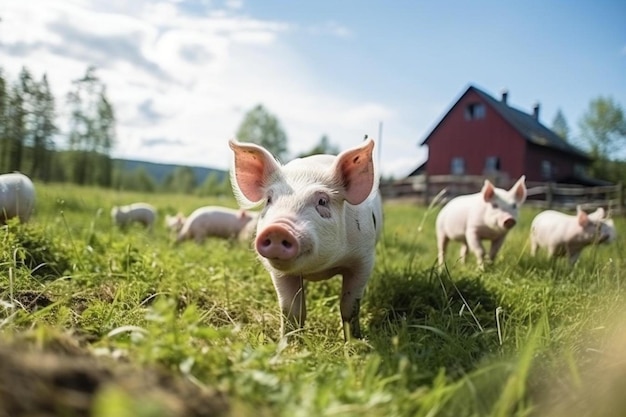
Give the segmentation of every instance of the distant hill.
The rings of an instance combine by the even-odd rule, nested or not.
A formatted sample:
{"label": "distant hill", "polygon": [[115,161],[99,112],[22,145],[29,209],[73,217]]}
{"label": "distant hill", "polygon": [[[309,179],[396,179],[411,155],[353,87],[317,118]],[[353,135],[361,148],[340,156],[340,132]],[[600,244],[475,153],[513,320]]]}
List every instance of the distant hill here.
{"label": "distant hill", "polygon": [[[166,164],[143,161],[122,159],[113,159],[115,166],[125,171],[133,171],[139,168],[144,168],[149,175],[159,184],[163,183],[164,179],[178,167],[186,165]],[[197,184],[202,184],[211,173],[216,173],[220,182],[228,175],[227,171],[204,167],[191,166],[196,178]]]}

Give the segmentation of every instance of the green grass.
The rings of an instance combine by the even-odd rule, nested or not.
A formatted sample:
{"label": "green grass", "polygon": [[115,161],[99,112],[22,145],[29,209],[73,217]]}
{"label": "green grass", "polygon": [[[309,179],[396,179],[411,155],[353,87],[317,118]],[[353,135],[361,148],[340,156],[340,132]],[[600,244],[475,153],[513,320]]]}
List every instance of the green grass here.
{"label": "green grass", "polygon": [[[617,218],[618,240],[612,244],[586,250],[574,269],[565,262],[529,257],[527,236],[531,219],[538,212],[524,207],[519,223],[509,236],[495,263],[479,272],[471,255],[466,266],[455,263],[458,245],[450,244],[447,271],[437,272],[434,224],[437,210],[394,202],[384,203],[384,236],[377,248],[377,264],[362,304],[363,339],[344,344],[339,311],[340,278],[307,285],[307,325],[286,344],[279,339],[279,310],[269,275],[261,267],[249,245],[211,238],[201,246],[189,241],[177,246],[163,224],[164,215],[212,204],[237,207],[233,199],[214,200],[192,196],[139,194],[72,186],[37,184],[37,212],[26,226],[13,222],[0,231],[0,333],[6,344],[37,352],[68,340],[80,347],[80,354],[116,359],[108,364],[131,363],[136,370],[157,368],[199,387],[213,389],[225,396],[230,415],[297,416],[506,416],[625,415],[623,392],[626,387],[624,320],[626,270],[623,240],[626,230],[625,219]],[[115,388],[96,391],[91,416],[141,415],[146,416],[185,415],[166,413],[160,396],[135,397]],[[151,234],[136,226],[124,232],[112,226],[109,214],[112,205],[148,201],[159,209],[159,221]]]}

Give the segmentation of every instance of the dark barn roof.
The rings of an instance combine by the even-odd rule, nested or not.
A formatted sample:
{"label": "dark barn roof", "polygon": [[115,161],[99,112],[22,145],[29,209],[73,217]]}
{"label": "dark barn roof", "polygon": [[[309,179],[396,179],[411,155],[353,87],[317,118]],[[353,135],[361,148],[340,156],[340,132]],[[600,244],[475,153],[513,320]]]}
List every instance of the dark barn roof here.
{"label": "dark barn roof", "polygon": [[448,115],[448,114],[465,95],[472,91],[479,95],[482,98],[493,108],[524,138],[530,143],[537,146],[550,148],[569,154],[585,161],[591,161],[591,159],[586,153],[564,140],[551,130],[543,125],[539,121],[534,115],[525,113],[508,105],[507,103],[495,99],[491,96],[483,91],[471,85],[455,103],[446,114],[430,132],[421,144],[427,144],[432,134]]}

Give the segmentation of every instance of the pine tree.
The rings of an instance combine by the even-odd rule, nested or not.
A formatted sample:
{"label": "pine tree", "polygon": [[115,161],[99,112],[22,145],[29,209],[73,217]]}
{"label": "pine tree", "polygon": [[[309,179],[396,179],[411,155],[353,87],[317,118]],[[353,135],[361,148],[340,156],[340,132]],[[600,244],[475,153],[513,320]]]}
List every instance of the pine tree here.
{"label": "pine tree", "polygon": [[44,73],[41,82],[35,84],[32,124],[32,148],[31,175],[35,178],[41,179],[45,181],[49,181],[51,176],[51,153],[54,147],[53,137],[58,131],[55,122],[55,101],[50,89],[46,75]]}
{"label": "pine tree", "polygon": [[7,171],[11,172],[16,171],[21,171],[24,154],[25,143],[28,139],[27,120],[28,114],[27,105],[30,92],[32,78],[26,68],[22,68],[18,82],[14,84],[9,93],[8,97],[6,117],[6,137],[8,142],[7,153],[8,158],[7,165]]}
{"label": "pine tree", "polygon": [[7,112],[8,98],[5,78],[2,69],[0,69],[0,173],[3,173],[7,171],[7,154],[9,149],[7,131]]}
{"label": "pine tree", "polygon": [[565,141],[569,140],[569,134],[570,130],[567,122],[561,110],[559,109],[556,114],[552,124],[552,130],[560,137]]}
{"label": "pine tree", "polygon": [[89,67],[83,77],[73,82],[75,89],[67,94],[67,101],[71,109],[70,126],[70,133],[68,139],[69,148],[71,152],[71,175],[74,181],[80,184],[94,184],[108,186],[112,185],[113,167],[110,155],[115,143],[115,120],[113,108],[106,96],[106,87],[97,76],[94,67]]}

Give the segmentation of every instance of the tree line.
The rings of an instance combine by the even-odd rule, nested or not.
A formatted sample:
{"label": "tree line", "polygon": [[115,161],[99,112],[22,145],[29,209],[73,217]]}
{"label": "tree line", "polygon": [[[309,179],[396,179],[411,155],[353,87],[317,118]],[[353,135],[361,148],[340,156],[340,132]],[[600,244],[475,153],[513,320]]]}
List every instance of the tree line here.
{"label": "tree line", "polygon": [[[230,178],[211,173],[202,183],[198,183],[194,173],[189,167],[178,167],[160,184],[142,167],[129,171],[115,165],[111,153],[117,143],[115,109],[107,95],[106,85],[98,76],[95,67],[88,67],[84,75],[72,81],[72,87],[65,97],[65,103],[68,110],[67,131],[62,132],[58,124],[58,106],[45,73],[38,81],[25,66],[12,83],[0,67],[0,173],[19,171],[43,182],[70,182],[82,185],[92,185],[120,189],[153,192],[162,191],[216,195],[230,193]],[[263,145],[280,158],[288,158],[287,137],[278,119],[259,104],[246,113],[237,133],[238,139]],[[315,153],[338,153],[338,148],[331,144],[327,136],[323,135],[318,144],[308,152],[297,156],[300,157]]]}
{"label": "tree line", "polygon": [[[230,189],[229,177],[212,174],[200,185],[189,167],[179,167],[169,174],[162,183],[157,183],[144,168],[139,168],[130,172],[115,165],[111,153],[117,143],[115,110],[107,95],[106,84],[98,77],[96,67],[88,67],[84,75],[73,81],[65,99],[68,112],[66,132],[62,132],[57,123],[58,113],[56,99],[52,93],[46,74],[37,80],[27,68],[22,68],[16,80],[10,83],[0,67],[0,172],[21,171],[36,180],[47,182],[66,182],[148,192],[171,191],[207,195],[228,193]],[[624,181],[626,177],[625,149],[626,141],[626,120],[621,106],[610,97],[599,97],[591,100],[587,111],[579,121],[580,138],[571,138],[569,125],[560,109],[552,122],[552,129],[565,140],[577,142],[589,151],[593,161],[589,168],[589,176],[616,182]],[[287,161],[291,155],[288,148],[288,138],[277,117],[269,112],[262,104],[258,104],[246,113],[237,130],[239,140],[255,143],[265,147],[282,161]],[[340,150],[323,134],[318,142],[312,149],[294,156],[301,157],[319,153],[337,154]]]}
{"label": "tree line", "polygon": [[552,122],[552,130],[564,140],[576,142],[588,151],[592,161],[588,169],[588,174],[592,177],[606,180],[617,183],[626,181],[626,120],[622,106],[612,98],[600,96],[591,100],[587,110],[578,121],[581,136],[573,139],[570,134],[570,129],[565,117],[559,108]]}
{"label": "tree line", "polygon": [[[114,109],[106,94],[106,87],[96,74],[95,68],[89,67],[84,76],[73,81],[71,90],[65,95],[69,110],[68,129],[67,135],[62,135],[57,123],[57,108],[56,97],[52,94],[46,73],[37,81],[28,69],[23,67],[14,83],[8,80],[0,68],[0,172],[20,171],[37,180],[63,182],[67,181],[85,185],[112,186],[113,168],[110,154],[116,142]],[[59,142],[65,139],[64,149],[58,149]]]}

